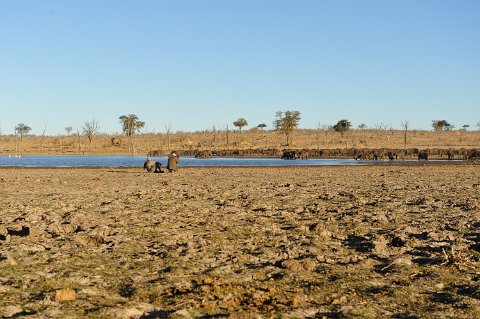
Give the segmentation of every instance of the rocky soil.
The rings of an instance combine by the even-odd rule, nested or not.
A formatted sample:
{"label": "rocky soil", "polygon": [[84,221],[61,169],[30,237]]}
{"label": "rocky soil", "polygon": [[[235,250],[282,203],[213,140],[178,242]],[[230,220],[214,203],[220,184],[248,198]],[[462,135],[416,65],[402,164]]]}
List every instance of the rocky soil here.
{"label": "rocky soil", "polygon": [[365,318],[480,318],[480,165],[472,164],[435,165],[388,165],[344,167],[246,168],[181,168],[177,173],[149,174],[137,168],[72,169],[0,168],[0,316],[6,318]]}

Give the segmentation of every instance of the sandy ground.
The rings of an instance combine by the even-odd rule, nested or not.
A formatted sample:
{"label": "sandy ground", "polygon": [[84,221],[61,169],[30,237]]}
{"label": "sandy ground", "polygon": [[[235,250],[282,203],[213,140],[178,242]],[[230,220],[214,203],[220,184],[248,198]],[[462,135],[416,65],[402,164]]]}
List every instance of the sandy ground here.
{"label": "sandy ground", "polygon": [[359,318],[480,318],[480,164],[443,165],[396,165],[351,167],[239,168],[182,168],[173,174],[147,174],[139,168],[69,169],[0,168],[0,315],[5,318]]}

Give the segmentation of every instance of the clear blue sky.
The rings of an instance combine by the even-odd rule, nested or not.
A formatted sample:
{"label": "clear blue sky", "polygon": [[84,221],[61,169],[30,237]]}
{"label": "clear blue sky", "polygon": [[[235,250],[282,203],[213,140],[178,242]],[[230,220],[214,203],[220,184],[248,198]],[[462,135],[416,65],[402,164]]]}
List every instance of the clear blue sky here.
{"label": "clear blue sky", "polygon": [[163,132],[169,123],[173,131],[189,131],[233,127],[232,121],[244,116],[249,123],[248,129],[264,122],[270,129],[277,111],[297,110],[301,112],[300,128],[315,128],[320,124],[332,125],[346,117],[354,127],[365,122],[370,128],[382,122],[399,129],[401,120],[408,119],[412,128],[430,130],[432,120],[445,119],[458,128],[467,123],[473,130],[480,119],[480,1],[476,0],[348,0],[174,0],[68,0],[0,0],[0,126],[3,134],[12,134],[17,123],[29,124],[33,134],[42,134],[46,124],[46,135],[64,134],[66,125],[79,130],[84,122],[94,119],[98,121],[101,133],[121,132],[118,116],[133,113],[146,123],[147,131]]}

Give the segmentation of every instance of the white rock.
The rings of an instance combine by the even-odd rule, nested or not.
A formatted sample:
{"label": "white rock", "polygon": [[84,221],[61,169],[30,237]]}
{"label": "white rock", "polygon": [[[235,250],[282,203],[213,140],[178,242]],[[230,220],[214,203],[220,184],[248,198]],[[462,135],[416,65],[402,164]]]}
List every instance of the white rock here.
{"label": "white rock", "polygon": [[23,312],[24,311],[22,307],[17,305],[11,305],[5,307],[3,313],[4,311],[4,317],[6,318],[13,317]]}

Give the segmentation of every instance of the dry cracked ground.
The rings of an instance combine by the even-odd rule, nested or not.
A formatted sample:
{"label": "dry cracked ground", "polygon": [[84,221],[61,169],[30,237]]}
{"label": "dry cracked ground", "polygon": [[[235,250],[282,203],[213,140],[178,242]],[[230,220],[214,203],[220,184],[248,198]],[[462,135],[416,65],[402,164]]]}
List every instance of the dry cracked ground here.
{"label": "dry cracked ground", "polygon": [[480,164],[441,165],[386,165],[343,167],[248,168],[182,168],[174,174],[148,174],[137,168],[76,169],[0,168],[0,315],[4,318],[357,318],[480,318]]}

